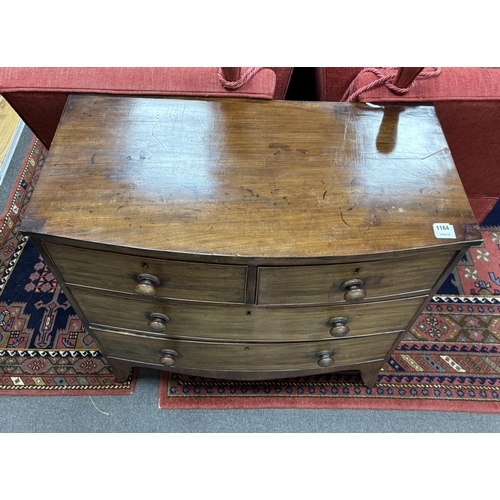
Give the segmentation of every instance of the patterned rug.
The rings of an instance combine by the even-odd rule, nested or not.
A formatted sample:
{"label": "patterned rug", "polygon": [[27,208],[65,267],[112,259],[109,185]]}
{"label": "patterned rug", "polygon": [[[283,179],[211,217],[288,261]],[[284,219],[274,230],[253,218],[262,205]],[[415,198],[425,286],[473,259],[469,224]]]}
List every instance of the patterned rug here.
{"label": "patterned rug", "polygon": [[47,152],[35,138],[29,148],[5,210],[1,217],[0,244],[1,249],[0,274],[0,395],[85,395],[132,394],[135,384],[135,370],[128,379],[124,384],[116,384],[112,372],[68,301],[54,277],[49,271],[31,241],[19,234],[18,230],[27,205],[39,176]]}
{"label": "patterned rug", "polygon": [[38,140],[33,139],[29,147],[16,179],[4,211],[0,217],[0,294],[13,268],[11,261],[21,241],[21,236],[18,230],[26,208],[31,196],[37,181],[47,153],[45,149]]}
{"label": "patterned rug", "polygon": [[[314,376],[274,381],[246,382],[202,378],[163,372],[160,379],[159,398],[160,409],[188,409],[284,408],[429,410],[492,413],[500,413],[500,226],[482,226],[484,244],[469,251],[464,257],[417,320],[390,358],[379,376],[377,385],[372,389],[365,387],[357,373]],[[482,223],[499,223],[500,219],[495,215]]]}

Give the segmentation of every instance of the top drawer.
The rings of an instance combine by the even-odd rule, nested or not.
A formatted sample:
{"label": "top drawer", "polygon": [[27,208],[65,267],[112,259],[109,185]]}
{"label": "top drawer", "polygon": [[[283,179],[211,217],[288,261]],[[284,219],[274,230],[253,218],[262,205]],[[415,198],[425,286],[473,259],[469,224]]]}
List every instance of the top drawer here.
{"label": "top drawer", "polygon": [[[44,243],[45,248],[59,270],[66,283],[86,286],[101,289],[153,297],[214,302],[245,303],[245,286],[247,270],[246,266],[240,266],[173,261],[126,255]],[[137,289],[138,283],[143,285]]]}
{"label": "top drawer", "polygon": [[[428,292],[433,286],[456,254],[451,249],[422,250],[403,257],[377,261],[342,264],[283,267],[258,267],[258,281],[257,300],[260,305],[285,304],[337,303],[361,300],[379,299],[399,295]],[[349,283],[353,285],[350,289],[353,293],[346,295]]]}

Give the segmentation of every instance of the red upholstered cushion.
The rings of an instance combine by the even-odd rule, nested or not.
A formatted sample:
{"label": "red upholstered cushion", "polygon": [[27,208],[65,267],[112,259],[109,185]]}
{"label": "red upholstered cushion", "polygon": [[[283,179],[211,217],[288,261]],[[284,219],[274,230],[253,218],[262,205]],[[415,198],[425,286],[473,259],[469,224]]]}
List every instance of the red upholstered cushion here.
{"label": "red upholstered cushion", "polygon": [[[358,100],[364,102],[429,102],[459,100],[491,100],[500,99],[500,68],[460,68],[456,67],[450,68],[441,68],[441,75],[427,79],[417,79],[411,91],[404,95],[397,95],[391,91],[384,85],[365,91],[360,95]],[[372,73],[367,72],[358,74],[354,80],[351,89],[351,94],[371,83],[378,78]],[[396,70],[380,69],[382,74],[396,73]],[[424,71],[430,71],[429,67]]]}
{"label": "red upholstered cushion", "polygon": [[[223,87],[217,75],[219,68],[161,68],[157,67],[131,68],[0,68],[0,92],[38,138],[49,149],[68,95],[73,92],[150,96],[228,97],[272,99],[276,92],[276,73],[268,68],[262,69],[238,90],[228,90]],[[280,92],[285,94],[292,68],[280,68]],[[248,68],[241,68],[243,72]]]}
{"label": "red upholstered cushion", "polygon": [[46,91],[146,95],[161,95],[227,97],[231,96],[268,99],[272,99],[276,83],[275,73],[269,69],[263,69],[238,91],[231,91],[223,88],[217,76],[218,68],[161,68],[157,67],[137,68],[38,68],[0,68],[0,93],[19,91]]}

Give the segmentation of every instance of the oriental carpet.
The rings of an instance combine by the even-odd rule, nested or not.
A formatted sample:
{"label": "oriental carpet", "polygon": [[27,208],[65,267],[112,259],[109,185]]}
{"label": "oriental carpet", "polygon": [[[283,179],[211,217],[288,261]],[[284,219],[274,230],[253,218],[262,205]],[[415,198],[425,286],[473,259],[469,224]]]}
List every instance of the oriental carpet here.
{"label": "oriental carpet", "polygon": [[126,382],[121,384],[115,382],[112,372],[59,286],[30,240],[19,233],[18,229],[44,162],[46,151],[37,139],[33,139],[25,157],[0,222],[0,395],[85,395],[132,394],[136,378],[131,374]]}
{"label": "oriental carpet", "polygon": [[358,373],[333,374],[271,381],[247,382],[203,378],[162,372],[159,391],[159,406],[164,409],[194,409],[278,408],[431,410],[465,412],[500,413],[500,219],[497,214],[499,207],[494,208],[491,215],[484,220],[481,229],[485,244],[470,249],[413,325],[386,364],[378,379],[377,385],[372,389],[365,387]]}

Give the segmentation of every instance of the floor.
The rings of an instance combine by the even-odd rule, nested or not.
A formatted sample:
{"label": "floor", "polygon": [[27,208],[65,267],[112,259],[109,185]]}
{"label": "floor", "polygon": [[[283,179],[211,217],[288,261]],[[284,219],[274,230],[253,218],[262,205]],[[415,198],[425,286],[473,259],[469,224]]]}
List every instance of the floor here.
{"label": "floor", "polygon": [[404,433],[439,433],[443,434],[494,433],[500,431],[500,414],[479,414],[454,412],[416,411],[334,410],[298,409],[282,410],[276,409],[192,410],[162,410],[158,408],[158,393],[159,371],[140,368],[136,388],[131,396],[43,396],[39,397],[5,396],[0,397],[0,418],[2,432],[61,433],[293,433],[375,433],[379,434]]}
{"label": "floor", "polygon": [[[0,98],[0,178],[2,167],[5,168],[4,161],[9,150],[9,147],[15,136],[18,126],[20,123],[20,118],[1,95]],[[7,164],[6,160],[5,164]]]}

